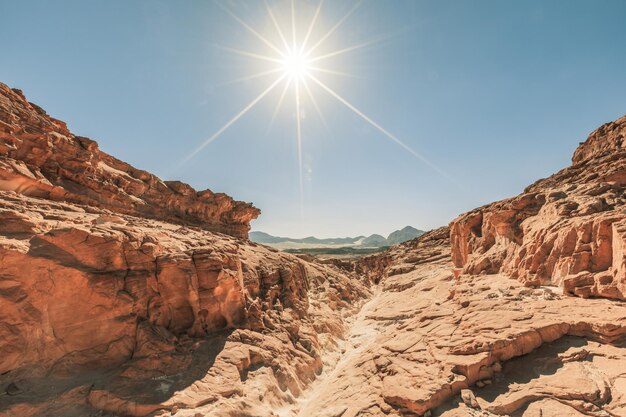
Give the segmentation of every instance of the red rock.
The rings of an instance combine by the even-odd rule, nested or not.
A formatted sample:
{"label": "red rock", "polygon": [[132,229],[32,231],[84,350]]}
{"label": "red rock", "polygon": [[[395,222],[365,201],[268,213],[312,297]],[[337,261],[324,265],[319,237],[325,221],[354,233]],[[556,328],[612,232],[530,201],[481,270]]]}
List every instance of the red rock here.
{"label": "red rock", "polygon": [[97,207],[120,213],[194,226],[239,237],[247,237],[250,221],[258,216],[260,212],[250,204],[236,201],[226,195],[205,190],[196,192],[192,187],[179,181],[163,181],[151,174],[133,167],[101,151],[95,141],[72,134],[64,123],[47,115],[43,109],[27,101],[21,92],[0,83],[0,190],[17,192],[24,195]]}
{"label": "red rock", "polygon": [[64,123],[48,117],[42,109],[26,101],[22,94],[0,84],[0,353],[0,388],[12,395],[0,399],[0,416],[59,415],[86,415],[105,412],[128,415],[144,415],[163,410],[174,412],[214,403],[219,409],[245,409],[250,400],[230,401],[258,385],[257,408],[264,410],[269,399],[275,404],[291,401],[314,379],[322,367],[321,354],[346,329],[340,317],[352,311],[369,292],[353,274],[342,273],[332,266],[310,263],[247,241],[248,222],[260,213],[250,205],[210,191],[197,192],[182,182],[163,182],[98,150],[96,142],[70,134]]}
{"label": "red rock", "polygon": [[[626,230],[624,204],[623,120],[600,128],[576,153],[573,166],[529,187],[521,196],[488,205],[459,217],[451,224],[378,254],[355,260],[317,262],[314,258],[302,259],[241,239],[254,208],[239,209],[229,196],[197,192],[181,182],[163,183],[98,151],[95,142],[72,136],[63,123],[50,118],[16,91],[0,93],[0,173],[4,190],[0,191],[0,417],[112,415],[199,417],[253,416],[290,417],[515,416],[626,415],[626,324],[623,303],[613,298],[624,298]],[[150,210],[128,204],[136,198],[161,208]],[[101,160],[120,173],[92,163]]]}
{"label": "red rock", "polygon": [[626,252],[624,248],[626,225],[626,150],[623,139],[626,135],[626,116],[614,122],[606,124],[591,134],[587,140],[578,147],[573,158],[573,165],[548,178],[537,182],[526,189],[520,196],[488,205],[461,216],[451,223],[452,256],[455,267],[469,274],[492,273],[502,272],[529,285],[561,285],[567,293],[586,297],[595,296],[622,299],[626,299]]}

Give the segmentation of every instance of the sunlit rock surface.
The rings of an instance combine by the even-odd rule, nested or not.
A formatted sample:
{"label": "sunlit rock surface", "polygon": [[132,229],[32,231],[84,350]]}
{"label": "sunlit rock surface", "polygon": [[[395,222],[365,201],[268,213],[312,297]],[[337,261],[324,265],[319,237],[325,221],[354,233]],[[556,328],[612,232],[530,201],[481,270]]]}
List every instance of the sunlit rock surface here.
{"label": "sunlit rock surface", "polygon": [[528,285],[559,285],[568,293],[582,297],[626,299],[626,116],[596,130],[577,149],[573,158],[573,165],[546,179],[541,180],[530,186],[520,196],[488,205],[461,216],[451,223],[452,258],[458,273],[476,274],[501,272]]}
{"label": "sunlit rock surface", "polygon": [[[79,390],[57,414],[77,413],[74,403],[123,415],[144,415],[162,408],[197,406],[235,395],[243,405],[254,390],[246,388],[248,378],[263,387],[260,393],[279,403],[299,395],[321,369],[323,346],[345,332],[341,314],[351,312],[370,291],[352,275],[341,273],[331,266],[306,263],[297,258],[230,237],[183,226],[123,215],[111,215],[92,208],[87,212],[82,207],[0,192],[2,225],[0,236],[1,287],[0,348],[0,379],[3,389],[13,382],[21,391],[19,395],[0,397],[0,415],[36,415],[54,402],[60,408],[64,401],[57,399],[69,389]],[[274,394],[263,394],[273,386]]]}
{"label": "sunlit rock surface", "polygon": [[214,193],[209,190],[196,191],[188,185],[178,181],[163,181],[148,172],[135,168],[99,150],[95,141],[72,134],[64,123],[47,115],[43,109],[27,101],[20,90],[14,90],[0,82],[0,190],[13,191],[25,195],[53,200],[70,202],[102,208],[115,212],[168,221],[179,224],[194,225],[204,229],[241,237],[247,237],[250,221],[259,215],[259,210],[246,203],[236,201],[223,193]]}

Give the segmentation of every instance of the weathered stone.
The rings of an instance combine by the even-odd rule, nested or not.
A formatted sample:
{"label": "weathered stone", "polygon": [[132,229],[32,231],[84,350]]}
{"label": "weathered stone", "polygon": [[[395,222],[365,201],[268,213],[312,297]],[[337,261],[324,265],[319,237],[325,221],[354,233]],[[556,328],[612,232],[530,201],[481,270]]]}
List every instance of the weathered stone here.
{"label": "weathered stone", "polygon": [[[224,194],[206,190],[197,192],[188,185],[178,181],[163,181],[148,172],[140,170],[101,151],[95,141],[72,134],[64,123],[47,115],[43,109],[27,101],[21,92],[0,83],[0,190],[17,192],[24,195],[97,207],[120,213],[195,226],[208,230],[245,238],[249,230],[249,222],[261,213],[250,204],[236,201]],[[105,214],[99,221],[108,218],[111,222],[114,217]]]}
{"label": "weathered stone", "polygon": [[70,134],[63,123],[51,118],[16,91],[0,87],[0,417],[61,416],[137,416],[402,417],[407,416],[484,417],[501,416],[626,416],[626,322],[623,302],[626,267],[626,224],[623,134],[625,118],[601,127],[576,152],[573,166],[528,188],[521,196],[476,209],[441,228],[377,254],[350,261],[324,261],[297,258],[242,239],[256,210],[227,196],[196,191],[181,182],[164,183],[99,151],[96,142]]}
{"label": "weathered stone", "polygon": [[626,147],[626,116],[616,121],[606,124],[592,133],[587,140],[578,147],[573,158],[573,165],[528,187],[520,196],[487,205],[460,216],[451,223],[452,256],[455,267],[466,274],[495,273],[500,272],[518,279],[528,285],[560,285],[566,293],[583,297],[601,297],[626,299]]}

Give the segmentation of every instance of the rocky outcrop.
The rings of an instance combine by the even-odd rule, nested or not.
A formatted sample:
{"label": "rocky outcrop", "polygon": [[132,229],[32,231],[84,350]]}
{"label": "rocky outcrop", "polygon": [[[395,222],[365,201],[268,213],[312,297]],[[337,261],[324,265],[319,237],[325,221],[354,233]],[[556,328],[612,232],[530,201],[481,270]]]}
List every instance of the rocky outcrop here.
{"label": "rocky outcrop", "polygon": [[208,230],[246,238],[249,230],[249,222],[259,215],[259,210],[247,203],[239,202],[222,193],[214,193],[209,190],[196,191],[188,185],[178,181],[163,181],[148,172],[137,169],[101,151],[95,141],[72,134],[64,123],[47,115],[43,109],[27,101],[20,90],[13,90],[0,82],[0,190],[17,192],[24,195],[103,208],[118,213],[150,218],[180,224],[193,225]]}
{"label": "rocky outcrop", "polygon": [[626,299],[626,146],[626,116],[614,122],[606,124],[593,132],[574,154],[573,165],[546,179],[541,180],[530,186],[520,196],[491,204],[462,215],[451,223],[452,257],[457,273],[474,274],[502,272],[528,285],[560,285],[566,293],[586,297],[602,297]]}
{"label": "rocky outcrop", "polygon": [[590,134],[586,141],[580,144],[573,156],[572,160],[573,164],[580,164],[591,160],[600,158],[614,154],[618,154],[626,150],[626,139],[625,135],[626,129],[626,116],[615,121],[607,123],[603,125]]}
{"label": "rocky outcrop", "polygon": [[259,214],[257,209],[222,194],[198,192],[179,182],[163,182],[149,173],[138,170],[98,150],[94,141],[72,135],[63,123],[47,116],[43,110],[25,100],[19,91],[0,86],[0,417],[99,415],[142,416],[196,409],[212,415],[245,415],[252,408],[259,415],[271,415],[278,405],[292,403],[323,369],[323,356],[347,330],[342,318],[355,312],[370,292],[355,274],[305,260],[247,241],[248,222]]}
{"label": "rocky outcrop", "polygon": [[[281,402],[299,395],[322,368],[322,351],[345,331],[341,316],[356,308],[369,291],[356,277],[326,265],[314,264],[255,244],[196,228],[29,197],[10,192],[0,192],[0,263],[1,267],[0,292],[0,387],[17,386],[20,392],[0,401],[0,416],[27,416],[50,410],[52,402],[67,409],[52,415],[70,415],[79,407],[128,415],[146,415],[160,409],[193,408],[203,404],[219,402],[248,391],[244,384],[272,387]],[[90,389],[81,377],[84,372],[97,374]],[[229,407],[244,407],[244,399],[228,402]],[[64,400],[61,395],[70,391],[75,393]]]}
{"label": "rocky outcrop", "polygon": [[382,253],[366,256],[347,263],[337,262],[338,266],[345,270],[356,273],[368,282],[377,283],[390,276],[409,272],[415,270],[419,265],[444,260],[449,260],[450,256],[449,243],[449,227],[443,227],[428,232],[420,237],[397,245]]}
{"label": "rocky outcrop", "polygon": [[519,416],[524,417],[578,415],[597,416],[626,415],[626,391],[624,383],[626,352],[626,325],[622,302],[586,297],[625,298],[624,244],[626,155],[622,145],[626,117],[593,133],[577,152],[572,166],[527,188],[521,196],[488,205],[458,217],[448,228],[438,229],[387,251],[341,266],[378,284],[378,290],[354,320],[343,354],[326,377],[325,383],[315,386],[296,416]]}

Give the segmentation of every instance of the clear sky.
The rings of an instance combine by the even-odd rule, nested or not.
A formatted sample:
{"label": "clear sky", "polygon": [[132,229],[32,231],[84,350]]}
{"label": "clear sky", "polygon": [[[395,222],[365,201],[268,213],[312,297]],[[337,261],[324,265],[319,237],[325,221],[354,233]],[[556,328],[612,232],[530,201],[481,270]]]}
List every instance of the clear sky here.
{"label": "clear sky", "polygon": [[[353,76],[318,73],[317,78],[400,141],[433,163],[444,175],[423,162],[314,83],[308,84],[325,120],[320,117],[307,94],[300,99],[302,186],[300,193],[295,90],[291,85],[271,127],[270,122],[283,88],[279,84],[227,130],[190,159],[184,159],[270,85],[280,72],[242,81],[238,79],[276,67],[276,63],[234,53],[231,48],[272,56],[274,51],[223,9],[229,9],[259,34],[282,49],[281,41],[262,1],[60,0],[56,1],[0,0],[2,51],[0,55],[0,81],[23,90],[28,98],[67,123],[73,132],[97,140],[104,151],[167,179],[180,179],[199,189],[209,188],[255,204],[263,212],[252,228],[277,235],[329,237],[391,232],[408,224],[423,229],[444,225],[460,213],[489,202],[520,193],[525,186],[568,165],[574,149],[595,127],[626,114],[626,0],[480,1],[365,0],[320,46],[315,54],[325,54],[360,44],[365,46],[318,61],[321,66]],[[315,43],[358,3],[350,1],[326,0],[308,42]],[[299,40],[304,37],[319,2],[295,0],[296,34]],[[269,3],[286,38],[291,38],[290,2],[279,0]]]}

